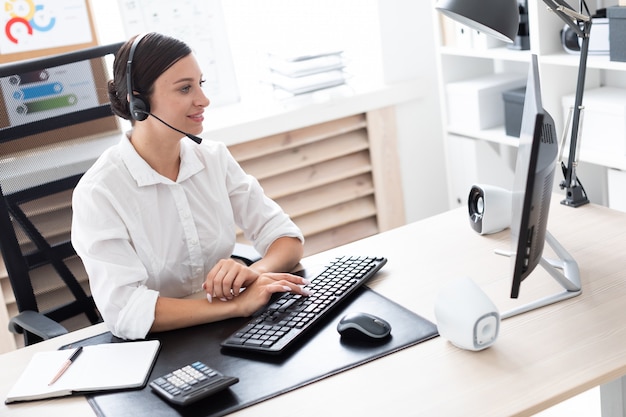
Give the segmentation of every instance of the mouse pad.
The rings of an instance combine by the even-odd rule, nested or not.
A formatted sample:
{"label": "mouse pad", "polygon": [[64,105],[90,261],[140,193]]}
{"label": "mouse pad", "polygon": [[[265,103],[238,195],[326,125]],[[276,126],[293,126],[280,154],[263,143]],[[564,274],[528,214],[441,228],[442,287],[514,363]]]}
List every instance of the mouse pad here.
{"label": "mouse pad", "polygon": [[[89,395],[88,400],[96,413],[101,417],[140,416],[160,417],[181,416],[198,417],[221,416],[249,406],[384,356],[438,335],[436,325],[366,287],[361,287],[344,304],[339,306],[310,333],[305,341],[279,356],[237,353],[220,347],[220,342],[244,324],[246,319],[235,319],[151,335],[149,338],[161,340],[161,349],[149,379],[150,381],[177,368],[199,360],[227,375],[239,377],[240,382],[225,390],[185,407],[177,407],[163,401],[147,386],[140,390],[126,391]],[[391,337],[382,342],[372,343],[349,343],[341,338],[336,329],[338,321],[346,314],[360,311],[371,313],[387,320],[392,328]],[[108,332],[82,341],[83,344],[114,342],[120,341]]]}

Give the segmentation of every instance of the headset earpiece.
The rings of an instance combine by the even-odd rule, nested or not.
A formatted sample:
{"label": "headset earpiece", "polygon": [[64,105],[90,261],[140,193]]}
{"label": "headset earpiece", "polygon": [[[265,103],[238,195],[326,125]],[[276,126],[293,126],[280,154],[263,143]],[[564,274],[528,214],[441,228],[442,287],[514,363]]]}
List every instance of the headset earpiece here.
{"label": "headset earpiece", "polygon": [[127,86],[129,101],[129,108],[132,119],[139,121],[143,121],[149,116],[150,108],[148,101],[139,95],[135,93],[132,75],[132,63],[136,49],[139,43],[144,38],[145,34],[137,36],[134,41],[129,52],[126,75],[127,79]]}
{"label": "headset earpiece", "polygon": [[149,105],[147,101],[137,94],[130,95],[129,105],[130,113],[133,119],[137,121],[141,121],[145,120],[149,116],[150,110]]}

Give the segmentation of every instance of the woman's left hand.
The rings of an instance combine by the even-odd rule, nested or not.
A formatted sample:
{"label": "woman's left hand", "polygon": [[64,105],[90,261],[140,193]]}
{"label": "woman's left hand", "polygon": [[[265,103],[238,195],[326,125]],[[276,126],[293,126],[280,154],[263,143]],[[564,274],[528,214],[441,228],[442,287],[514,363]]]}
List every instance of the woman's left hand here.
{"label": "woman's left hand", "polygon": [[216,298],[225,300],[229,300],[239,295],[243,289],[252,283],[261,275],[253,269],[233,259],[221,259],[209,272],[203,285],[203,289],[206,291],[208,299]]}

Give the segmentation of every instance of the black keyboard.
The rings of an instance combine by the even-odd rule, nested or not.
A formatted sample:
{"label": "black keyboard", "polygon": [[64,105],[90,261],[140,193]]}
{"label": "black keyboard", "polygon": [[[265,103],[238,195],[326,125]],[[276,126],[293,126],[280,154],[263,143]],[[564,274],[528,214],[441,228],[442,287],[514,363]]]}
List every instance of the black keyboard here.
{"label": "black keyboard", "polygon": [[340,304],[360,286],[379,271],[386,262],[386,258],[378,257],[361,257],[356,256],[338,258],[330,264],[305,287],[313,293],[309,297],[290,293],[285,293],[268,305],[245,325],[222,342],[221,347],[264,353],[280,353],[301,337],[336,306]]}

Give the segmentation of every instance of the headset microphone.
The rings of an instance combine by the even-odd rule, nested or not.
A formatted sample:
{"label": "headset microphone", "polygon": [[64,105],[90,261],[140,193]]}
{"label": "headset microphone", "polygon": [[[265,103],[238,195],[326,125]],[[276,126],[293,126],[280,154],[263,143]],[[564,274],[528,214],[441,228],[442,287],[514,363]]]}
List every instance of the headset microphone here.
{"label": "headset microphone", "polygon": [[153,117],[168,127],[179,133],[183,134],[184,135],[198,144],[202,143],[202,138],[183,131],[172,126],[152,113],[146,113],[149,115]]}

